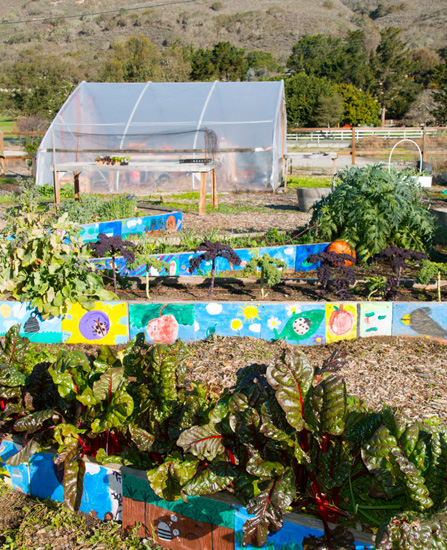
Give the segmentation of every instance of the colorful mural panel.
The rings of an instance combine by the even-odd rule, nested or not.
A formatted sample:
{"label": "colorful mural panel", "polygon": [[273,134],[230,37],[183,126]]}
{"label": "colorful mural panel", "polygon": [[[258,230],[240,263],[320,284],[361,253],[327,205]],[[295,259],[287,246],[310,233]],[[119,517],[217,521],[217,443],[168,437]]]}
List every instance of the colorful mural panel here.
{"label": "colorful mural panel", "polygon": [[124,344],[128,342],[128,327],[127,304],[123,302],[95,302],[93,310],[88,311],[79,304],[72,304],[67,314],[62,321],[62,325],[63,341],[67,343],[86,343],[102,345],[109,345]]}
{"label": "colorful mural panel", "polygon": [[325,343],[326,337],[326,331],[325,318],[326,310],[324,304],[313,304],[286,302],[287,303],[266,304],[264,309],[265,319],[263,318],[262,337],[268,340],[285,340],[287,343],[299,345],[312,345]]}
{"label": "colorful mural panel", "polygon": [[[324,534],[323,525],[320,529],[316,527],[307,527],[295,522],[287,521],[285,515],[285,520],[282,528],[278,531],[274,533],[272,532],[268,535],[266,543],[261,547],[265,550],[303,550],[303,539],[310,537],[319,537]],[[244,524],[249,518],[255,517],[247,513],[245,509],[236,507],[235,512],[235,550],[255,550],[256,547],[249,544],[242,544],[244,534],[242,529]],[[365,550],[372,549],[373,545],[369,543],[359,541],[355,541],[355,550]],[[359,532],[357,537],[362,539],[371,538]]]}
{"label": "colorful mural panel", "polygon": [[16,467],[12,467],[5,464],[7,460],[21,449],[21,445],[4,439],[0,444],[0,463],[7,471],[11,480],[11,484],[14,490],[26,494],[31,494],[31,483],[30,468],[28,463],[24,463]]}
{"label": "colorful mural panel", "polygon": [[359,303],[359,317],[358,321],[359,327],[359,333],[360,337],[382,336],[390,336],[392,332],[393,306],[391,303],[371,302]]}
{"label": "colorful mural panel", "polygon": [[43,321],[36,308],[30,308],[29,302],[0,302],[0,335],[4,336],[11,327],[16,324],[21,324],[20,332],[21,336],[26,336],[30,341],[38,343],[62,343],[62,329],[60,317],[53,317]]}
{"label": "colorful mural panel", "polygon": [[397,303],[393,304],[393,335],[418,336],[447,340],[447,326],[446,303],[432,303],[428,305],[417,303]]}
{"label": "colorful mural panel", "polygon": [[129,304],[129,319],[130,339],[134,338],[139,332],[144,332],[146,340],[150,342],[167,344],[172,343],[179,339],[183,341],[194,341],[194,304],[182,303],[184,304]]}
{"label": "colorful mural panel", "polygon": [[207,303],[195,303],[195,339],[200,340],[216,334],[222,336],[240,336],[261,337],[262,327],[261,319],[263,306],[259,303],[224,302],[220,303],[216,302],[211,302]]}
{"label": "colorful mural panel", "polygon": [[83,242],[92,242],[98,240],[99,233],[104,233],[109,236],[122,236],[123,239],[139,238],[143,233],[156,234],[162,231],[177,231],[181,229],[182,225],[182,212],[173,212],[154,216],[147,216],[121,220],[117,220],[80,225],[80,236]]}
{"label": "colorful mural panel", "polygon": [[332,304],[326,304],[326,342],[331,343],[347,339],[354,339],[357,335],[357,304]]}

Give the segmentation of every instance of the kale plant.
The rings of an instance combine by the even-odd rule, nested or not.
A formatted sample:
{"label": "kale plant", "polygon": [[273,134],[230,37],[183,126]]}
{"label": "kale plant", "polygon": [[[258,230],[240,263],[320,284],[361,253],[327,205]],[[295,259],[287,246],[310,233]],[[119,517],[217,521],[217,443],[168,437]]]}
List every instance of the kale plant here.
{"label": "kale plant", "polygon": [[153,268],[159,272],[164,269],[168,270],[169,266],[167,262],[154,256],[153,257],[154,251],[157,247],[157,243],[148,236],[146,232],[136,246],[134,267],[138,267],[141,265],[145,265],[146,295],[148,300],[150,300],[149,278],[151,273],[151,268]]}
{"label": "kale plant", "polygon": [[98,234],[98,241],[96,242],[89,243],[90,249],[95,257],[102,258],[110,254],[112,262],[112,277],[115,294],[117,290],[117,280],[115,260],[117,255],[119,255],[126,259],[128,264],[132,264],[135,260],[135,254],[133,250],[135,248],[135,244],[129,241],[123,241],[122,236],[116,236],[110,237],[103,233]]}
{"label": "kale plant", "polygon": [[413,182],[409,176],[393,170],[389,172],[379,165],[362,168],[354,167],[350,169],[341,170],[337,173],[338,185],[332,193],[314,205],[312,217],[309,226],[314,238],[325,241],[345,240],[355,248],[359,256],[366,259],[378,253],[383,249],[394,244],[399,247],[420,251],[429,249],[432,243],[435,225],[433,216],[424,202],[427,196],[417,183]]}
{"label": "kale plant", "polygon": [[399,293],[399,289],[401,281],[402,271],[405,266],[407,261],[413,260],[418,261],[428,259],[425,253],[398,247],[396,246],[391,246],[384,249],[380,252],[369,259],[369,263],[376,262],[382,260],[390,264],[391,269],[395,274],[395,276],[389,276],[385,282],[384,297],[387,300],[396,300]]}
{"label": "kale plant", "polygon": [[190,258],[190,266],[188,270],[191,273],[199,269],[202,262],[212,262],[211,275],[210,296],[214,295],[213,294],[215,275],[215,263],[217,258],[222,258],[227,260],[230,264],[238,266],[241,264],[241,259],[229,245],[222,244],[220,241],[212,242],[207,239],[195,249],[195,253],[202,252],[204,253]]}
{"label": "kale plant", "polygon": [[281,279],[282,270],[283,270],[287,267],[285,262],[280,259],[275,259],[265,253],[262,257],[253,257],[249,262],[244,269],[244,274],[250,275],[257,274],[259,269],[261,270],[260,280],[261,290],[261,296],[263,300],[267,295],[265,291],[264,285],[271,287],[279,283]]}
{"label": "kale plant", "polygon": [[308,261],[312,263],[320,263],[317,272],[318,280],[322,286],[321,296],[325,294],[331,281],[333,270],[336,270],[340,276],[332,281],[337,295],[341,300],[348,300],[351,296],[350,286],[354,285],[356,281],[356,275],[351,265],[345,265],[348,263],[353,264],[357,261],[353,256],[343,253],[323,251],[318,254],[313,254],[308,257]]}

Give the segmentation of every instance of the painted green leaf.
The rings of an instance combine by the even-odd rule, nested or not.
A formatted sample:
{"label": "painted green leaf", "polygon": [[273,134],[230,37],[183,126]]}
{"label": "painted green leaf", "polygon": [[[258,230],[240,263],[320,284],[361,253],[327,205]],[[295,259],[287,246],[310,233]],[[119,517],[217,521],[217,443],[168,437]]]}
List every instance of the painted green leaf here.
{"label": "painted green leaf", "polygon": [[185,453],[191,452],[201,460],[212,460],[226,449],[223,444],[223,437],[213,424],[208,424],[204,426],[196,426],[184,431],[181,435],[177,442],[177,445],[183,448]]}

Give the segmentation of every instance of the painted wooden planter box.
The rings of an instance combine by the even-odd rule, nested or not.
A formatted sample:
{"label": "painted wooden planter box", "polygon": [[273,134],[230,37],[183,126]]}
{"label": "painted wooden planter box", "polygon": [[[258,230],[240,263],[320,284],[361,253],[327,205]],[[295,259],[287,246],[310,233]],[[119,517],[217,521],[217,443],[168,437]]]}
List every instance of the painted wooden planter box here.
{"label": "painted wooden planter box", "polygon": [[244,336],[263,339],[267,341],[282,340],[294,345],[314,345],[372,336],[402,336],[425,337],[447,342],[447,302],[420,303],[416,302],[336,302],[332,303],[316,302],[220,302],[216,301],[159,303],[155,302],[96,302],[92,311],[87,311],[78,304],[73,304],[65,317],[54,317],[44,321],[29,303],[2,301],[0,305],[0,336],[5,334],[12,325],[21,324],[21,334],[38,343],[55,343],[111,345],[125,344],[142,331],[149,343],[174,343],[178,338],[186,342],[202,340],[212,335],[227,336]]}
{"label": "painted wooden planter box", "polygon": [[92,242],[97,241],[99,233],[104,233],[109,236],[120,236],[125,240],[139,237],[145,233],[156,235],[163,231],[179,231],[182,227],[182,212],[171,212],[169,213],[153,216],[138,217],[129,219],[116,220],[94,223],[80,225],[80,237],[83,242]]}
{"label": "painted wooden planter box", "polygon": [[[123,529],[130,529],[137,523],[141,524],[138,534],[144,537],[150,537],[163,547],[175,550],[189,549],[216,550],[240,550],[254,547],[242,545],[243,532],[241,527],[250,516],[242,506],[229,495],[224,493],[211,497],[188,497],[186,503],[182,500],[171,502],[164,501],[153,492],[147,480],[146,473],[117,465],[102,466],[91,460],[86,460],[86,473],[80,510],[101,519],[113,519],[122,522]],[[53,464],[53,455],[49,453],[39,453],[32,456],[29,462],[14,468],[3,463],[20,448],[20,444],[5,439],[0,445],[0,472],[10,477],[11,484],[14,489],[23,493],[60,502],[64,498],[61,481]],[[322,524],[316,519],[296,514],[286,514],[283,528],[279,532],[270,534],[264,548],[270,550],[302,550],[302,539],[311,535],[318,537],[323,534]],[[353,531],[357,550],[373,549],[372,536],[358,531]]]}
{"label": "painted wooden planter box", "polygon": [[[271,247],[259,247],[243,249],[235,249],[236,254],[241,258],[240,267],[229,263],[226,259],[220,258],[216,259],[216,275],[223,272],[241,271],[253,257],[261,257],[266,253],[273,258],[283,260],[286,264],[286,270],[299,271],[313,271],[320,265],[307,262],[308,255],[317,254],[324,250],[331,243],[318,243],[306,245],[295,245]],[[151,256],[167,263],[169,267],[159,272],[152,267],[150,269],[150,276],[210,276],[212,266],[211,261],[202,264],[200,270],[193,273],[188,272],[190,259],[200,254],[192,252],[174,253]],[[128,269],[125,258],[119,257],[115,261],[116,268],[121,276],[144,276],[146,272],[146,266],[141,266],[135,269]],[[112,266],[110,258],[99,258],[90,261],[97,267],[109,270]]]}

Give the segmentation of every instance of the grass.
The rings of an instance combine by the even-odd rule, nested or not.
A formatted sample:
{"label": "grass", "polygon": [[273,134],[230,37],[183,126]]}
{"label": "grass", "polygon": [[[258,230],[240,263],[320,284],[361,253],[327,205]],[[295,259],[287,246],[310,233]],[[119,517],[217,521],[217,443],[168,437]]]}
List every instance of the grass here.
{"label": "grass", "polygon": [[13,203],[17,201],[17,197],[14,194],[10,193],[6,193],[8,194],[0,195],[0,204],[8,204]]}
{"label": "grass", "polygon": [[0,532],[0,550],[31,550],[39,548],[43,550],[50,550],[54,547],[53,542],[63,538],[73,543],[73,547],[77,547],[80,543],[85,549],[94,548],[100,545],[108,550],[139,550],[160,549],[155,543],[137,537],[134,532],[123,535],[120,524],[114,521],[96,522],[92,526],[92,521],[81,514],[74,514],[62,504],[35,498],[27,497],[12,490],[4,481],[0,481],[0,498],[2,502],[2,508],[1,515],[8,511],[8,504],[13,512],[19,508],[24,514],[22,520],[13,522],[11,528],[3,528]]}
{"label": "grass", "polygon": [[3,132],[11,132],[13,129],[15,122],[14,120],[9,117],[5,116],[0,116],[0,131]]}
{"label": "grass", "polygon": [[288,179],[287,186],[291,188],[312,188],[327,187],[331,187],[332,179],[329,177],[324,177],[302,176],[294,176]]}

